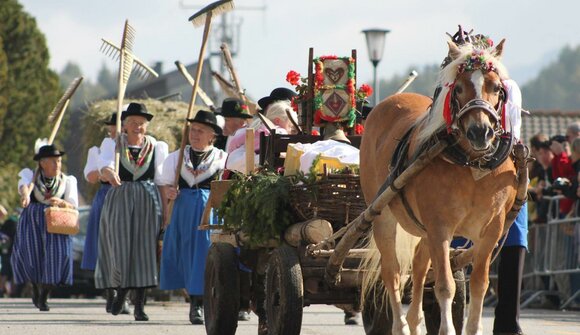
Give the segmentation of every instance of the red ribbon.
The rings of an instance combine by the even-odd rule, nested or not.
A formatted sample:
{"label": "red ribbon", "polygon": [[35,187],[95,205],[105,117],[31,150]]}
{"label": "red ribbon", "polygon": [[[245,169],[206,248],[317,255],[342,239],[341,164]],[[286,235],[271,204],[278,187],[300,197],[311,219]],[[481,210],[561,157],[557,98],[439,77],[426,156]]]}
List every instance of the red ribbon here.
{"label": "red ribbon", "polygon": [[447,127],[447,134],[451,133],[452,118],[451,111],[451,97],[455,83],[453,83],[448,86],[448,91],[445,98],[443,114]]}

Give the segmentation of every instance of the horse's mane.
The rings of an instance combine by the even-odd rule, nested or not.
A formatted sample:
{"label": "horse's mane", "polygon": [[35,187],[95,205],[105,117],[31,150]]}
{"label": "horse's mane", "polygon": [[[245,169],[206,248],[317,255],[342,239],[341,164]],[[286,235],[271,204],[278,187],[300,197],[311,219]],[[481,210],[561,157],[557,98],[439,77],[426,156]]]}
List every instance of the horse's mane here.
{"label": "horse's mane", "polygon": [[450,89],[449,85],[455,81],[460,66],[465,63],[467,58],[471,56],[473,52],[482,52],[482,56],[493,65],[501,80],[509,79],[507,70],[498,57],[493,54],[494,48],[482,48],[468,43],[458,47],[461,53],[458,57],[446,66],[439,72],[436,87],[441,87],[442,89],[437,98],[433,103],[429,112],[425,113],[415,121],[420,130],[417,138],[419,146],[430,139],[432,135],[436,133],[445,127],[445,121],[443,113],[445,102],[445,98]]}

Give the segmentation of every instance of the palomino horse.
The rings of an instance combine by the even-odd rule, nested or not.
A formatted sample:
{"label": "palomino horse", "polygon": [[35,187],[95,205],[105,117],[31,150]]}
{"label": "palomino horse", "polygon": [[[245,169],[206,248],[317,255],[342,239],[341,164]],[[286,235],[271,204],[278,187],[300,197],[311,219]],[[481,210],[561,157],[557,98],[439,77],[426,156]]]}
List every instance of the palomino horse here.
{"label": "palomino horse", "polygon": [[[498,145],[501,138],[511,138],[510,133],[503,131],[505,117],[502,113],[505,97],[502,80],[507,79],[507,73],[500,61],[504,40],[494,48],[481,48],[468,44],[460,47],[449,41],[449,56],[454,60],[441,71],[438,84],[443,88],[440,96],[430,109],[431,99],[417,94],[398,94],[390,97],[376,106],[367,119],[360,150],[361,185],[368,204],[372,201],[390,173],[391,158],[399,142],[411,127],[407,158],[411,159],[421,146],[433,139],[436,134],[447,134],[456,138],[457,144],[466,159],[466,164],[453,163],[447,152],[435,158],[431,164],[410,181],[373,222],[372,244],[378,249],[366,264],[377,269],[380,265],[380,273],[393,311],[393,334],[420,334],[419,328],[422,317],[422,290],[426,274],[431,261],[435,277],[435,294],[441,308],[441,323],[440,334],[455,334],[451,316],[451,307],[455,289],[449,258],[450,243],[454,236],[464,236],[473,241],[473,269],[470,282],[470,301],[466,326],[466,334],[482,334],[481,318],[484,295],[488,286],[488,270],[492,253],[505,229],[506,215],[512,207],[516,194],[516,170],[512,159],[505,159],[487,170],[482,165]],[[401,276],[407,272],[412,259],[414,285],[412,302],[405,320],[401,304]],[[378,281],[378,271],[368,271],[376,274],[374,280],[363,284],[363,292]]]}

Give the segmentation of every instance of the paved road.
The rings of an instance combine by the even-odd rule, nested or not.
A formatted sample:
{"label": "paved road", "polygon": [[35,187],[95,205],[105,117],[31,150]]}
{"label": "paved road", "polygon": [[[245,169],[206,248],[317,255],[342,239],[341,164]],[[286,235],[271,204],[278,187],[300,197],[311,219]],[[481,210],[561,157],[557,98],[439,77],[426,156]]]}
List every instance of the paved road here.
{"label": "paved road", "polygon": [[[177,302],[150,302],[145,309],[152,321],[136,323],[131,315],[112,316],[104,313],[104,299],[50,299],[51,312],[40,312],[32,307],[28,299],[0,299],[0,334],[76,335],[114,335],[205,334],[205,327],[188,324],[188,304]],[[580,335],[580,312],[568,312],[527,309],[522,312],[522,324],[527,335]],[[349,335],[364,334],[363,326],[344,326],[341,312],[334,307],[317,305],[305,308],[301,335]],[[237,334],[244,335],[255,335],[257,331],[257,318],[252,314],[252,320],[239,323]],[[484,334],[491,334],[492,309],[484,309]]]}

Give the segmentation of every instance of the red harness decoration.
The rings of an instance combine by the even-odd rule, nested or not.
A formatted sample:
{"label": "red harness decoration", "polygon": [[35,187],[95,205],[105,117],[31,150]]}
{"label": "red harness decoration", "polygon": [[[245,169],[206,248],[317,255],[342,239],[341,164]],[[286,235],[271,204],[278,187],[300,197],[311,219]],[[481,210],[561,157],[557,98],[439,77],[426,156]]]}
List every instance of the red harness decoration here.
{"label": "red harness decoration", "polygon": [[507,93],[508,95],[508,91],[503,81],[501,81],[503,87],[504,93],[504,99],[502,103],[501,118],[501,125],[503,130],[506,131],[506,105],[508,100]]}
{"label": "red harness decoration", "polygon": [[452,118],[451,109],[451,98],[455,82],[452,83],[447,85],[446,86],[450,89],[447,93],[445,98],[444,105],[443,115],[446,122],[447,128],[447,134],[451,133]]}

